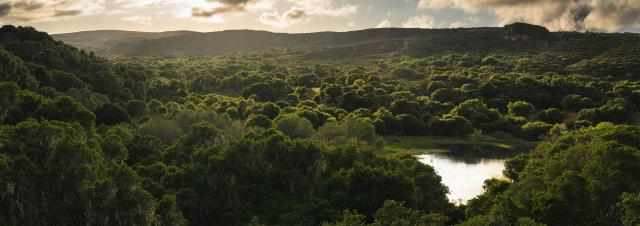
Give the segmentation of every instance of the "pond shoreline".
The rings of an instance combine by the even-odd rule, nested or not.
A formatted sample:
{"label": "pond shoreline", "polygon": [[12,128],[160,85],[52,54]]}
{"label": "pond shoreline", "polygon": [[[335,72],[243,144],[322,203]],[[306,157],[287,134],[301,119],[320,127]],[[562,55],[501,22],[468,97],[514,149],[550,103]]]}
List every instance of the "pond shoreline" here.
{"label": "pond shoreline", "polygon": [[442,183],[448,187],[450,191],[448,195],[450,201],[457,205],[465,204],[469,200],[483,193],[484,180],[503,177],[504,163],[508,158],[527,152],[535,147],[535,143],[513,138],[503,139],[486,136],[474,136],[472,137],[453,138],[447,137],[386,137],[387,143],[384,148],[384,154],[408,154],[416,157],[418,161],[431,166],[442,179]]}

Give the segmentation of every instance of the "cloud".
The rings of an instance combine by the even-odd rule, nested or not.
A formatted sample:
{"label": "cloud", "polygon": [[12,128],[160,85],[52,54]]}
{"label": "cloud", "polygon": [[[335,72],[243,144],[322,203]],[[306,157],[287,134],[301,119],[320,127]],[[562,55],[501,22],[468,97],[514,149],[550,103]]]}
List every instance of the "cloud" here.
{"label": "cloud", "polygon": [[304,10],[294,7],[287,11],[281,15],[277,12],[263,12],[258,21],[266,25],[282,28],[297,24],[304,22],[307,18],[308,14]]}
{"label": "cloud", "polygon": [[451,2],[447,0],[421,0],[418,4],[418,8],[423,9],[440,9],[449,7],[451,4]]}
{"label": "cloud", "polygon": [[435,23],[435,21],[432,17],[423,14],[423,15],[416,16],[408,18],[404,23],[403,21],[403,27],[408,28],[433,28]]}
{"label": "cloud", "polygon": [[129,12],[131,11],[126,10],[118,9],[116,10],[112,10],[107,13],[107,15],[119,15],[124,14]]}
{"label": "cloud", "polygon": [[640,1],[636,0],[476,0],[472,1],[468,0],[421,0],[418,4],[418,8],[425,9],[442,9],[446,8],[459,9],[469,13],[476,13],[482,11],[490,12],[498,17],[498,23],[502,25],[518,21],[526,22],[543,25],[552,30],[594,30],[617,31],[625,28],[636,27],[640,27]]}
{"label": "cloud", "polygon": [[345,17],[356,13],[358,9],[357,5],[348,4],[337,7],[334,6],[330,0],[286,0],[294,5],[291,8],[285,12],[281,14],[277,11],[273,12],[263,12],[258,21],[266,25],[282,28],[301,23],[311,20],[312,17]]}
{"label": "cloud", "polygon": [[93,15],[103,12],[105,0],[66,0],[62,1],[50,0],[13,0],[0,3],[0,17],[2,17],[4,21],[11,23],[32,22],[54,21],[76,16]]}
{"label": "cloud", "polygon": [[145,25],[151,25],[152,19],[150,16],[128,16],[130,17],[126,17],[120,18],[125,21],[133,22]]}
{"label": "cloud", "polygon": [[54,12],[53,17],[59,17],[70,16],[74,16],[78,15],[82,13],[82,11],[78,10],[58,10]]}
{"label": "cloud", "polygon": [[388,28],[392,26],[390,21],[388,20],[384,20],[380,22],[376,27],[377,28]]}
{"label": "cloud", "polygon": [[39,2],[33,1],[22,1],[18,2],[15,2],[12,6],[16,8],[21,9],[28,11],[31,11],[39,9],[43,7],[43,4]]}
{"label": "cloud", "polygon": [[249,5],[257,3],[262,1],[256,0],[206,0],[209,2],[215,3],[219,3],[219,6],[212,8],[208,9],[204,9],[200,7],[192,7],[192,17],[211,17],[220,14],[226,13],[228,12],[245,11]]}
{"label": "cloud", "polygon": [[449,28],[456,28],[469,27],[480,24],[479,23],[479,18],[477,17],[468,17],[458,21],[452,22],[449,26]]}
{"label": "cloud", "polygon": [[1,5],[0,3],[0,17],[4,17],[4,16],[8,15],[11,10],[12,6],[10,4],[6,3],[2,3]]}

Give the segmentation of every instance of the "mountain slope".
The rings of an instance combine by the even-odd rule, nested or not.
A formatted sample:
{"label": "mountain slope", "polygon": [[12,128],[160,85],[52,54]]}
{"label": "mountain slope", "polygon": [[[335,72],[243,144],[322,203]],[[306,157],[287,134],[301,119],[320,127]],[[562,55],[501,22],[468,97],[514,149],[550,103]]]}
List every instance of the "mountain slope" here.
{"label": "mountain slope", "polygon": [[[419,56],[438,55],[452,53],[467,53],[534,52],[544,50],[557,50],[566,49],[571,52],[573,47],[594,48],[592,41],[610,40],[608,45],[619,45],[618,39],[626,39],[640,40],[638,34],[586,34],[574,32],[549,32],[545,27],[521,23],[516,23],[502,27],[439,29],[417,29],[395,28],[372,29],[344,32],[322,32],[293,34],[248,30],[233,30],[204,33],[181,31],[154,33],[146,32],[108,31],[96,31],[61,34],[52,36],[56,39],[80,48],[90,50],[102,55],[133,56],[207,56],[229,54],[240,52],[249,52],[273,50],[289,50],[302,51],[307,58],[336,59],[392,55],[393,54]],[[595,47],[599,47],[603,43],[596,43]],[[595,48],[596,53],[603,48]]]}
{"label": "mountain slope", "polygon": [[70,33],[56,34],[51,35],[54,39],[62,41],[66,43],[71,44],[79,48],[96,51],[97,53],[104,54],[109,54],[105,51],[120,43],[125,42],[137,41],[147,39],[152,39],[169,37],[195,34],[199,32],[187,31],[150,32],[125,31],[119,30],[98,30],[94,31],[86,31]]}
{"label": "mountain slope", "polygon": [[[53,35],[54,38],[83,49],[91,50],[104,55],[137,56],[150,56],[177,55],[199,56],[214,55],[248,51],[261,51],[273,49],[286,49],[307,50],[310,56],[319,57],[338,58],[348,56],[362,56],[374,54],[403,53],[426,54],[442,52],[441,46],[452,50],[479,49],[488,47],[495,48],[502,47],[511,49],[515,47],[509,44],[513,42],[504,38],[507,33],[501,28],[438,29],[419,29],[385,28],[343,32],[324,32],[293,34],[248,30],[233,30],[204,33],[181,31],[156,33],[146,32],[112,31],[93,31]],[[469,43],[475,44],[470,47]]]}

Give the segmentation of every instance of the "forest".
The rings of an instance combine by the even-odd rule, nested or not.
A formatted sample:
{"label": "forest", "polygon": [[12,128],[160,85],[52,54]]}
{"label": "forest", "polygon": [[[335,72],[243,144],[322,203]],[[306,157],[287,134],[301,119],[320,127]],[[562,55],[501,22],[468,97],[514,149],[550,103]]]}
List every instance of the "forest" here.
{"label": "forest", "polygon": [[[0,30],[0,225],[321,225],[325,226],[408,225],[615,225],[634,226],[640,223],[640,34],[551,32],[542,27],[517,23],[500,28],[482,29],[448,29],[424,33],[424,37],[407,41],[405,35],[414,36],[414,29],[396,37],[388,35],[396,30],[379,29],[381,39],[325,44],[305,49],[294,43],[314,38],[304,37],[269,48],[239,48],[213,54],[191,54],[197,47],[181,48],[183,54],[167,55],[157,49],[175,37],[125,43],[117,47],[134,53],[106,55],[73,47],[31,27],[3,26]],[[505,163],[504,177],[485,181],[483,194],[462,205],[451,202],[447,197],[449,190],[432,166],[419,162],[412,153],[386,149],[393,137],[437,137],[467,141],[482,137],[532,144]],[[362,49],[382,43],[390,45],[371,52]],[[401,40],[408,49],[393,51]]]}

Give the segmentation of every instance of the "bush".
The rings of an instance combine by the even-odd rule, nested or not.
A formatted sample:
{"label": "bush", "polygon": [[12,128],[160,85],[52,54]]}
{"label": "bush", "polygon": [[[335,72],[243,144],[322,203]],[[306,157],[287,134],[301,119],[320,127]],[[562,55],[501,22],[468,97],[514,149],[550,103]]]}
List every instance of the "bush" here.
{"label": "bush", "polygon": [[555,108],[549,108],[551,109],[547,109],[540,113],[538,117],[539,120],[547,123],[554,124],[563,122],[564,118],[564,115],[559,109]]}
{"label": "bush", "polygon": [[313,135],[314,131],[312,123],[308,120],[295,114],[288,114],[278,118],[276,124],[276,129],[293,138],[307,138]]}
{"label": "bush", "polygon": [[130,116],[134,118],[144,117],[144,116],[148,115],[148,109],[147,105],[144,101],[140,100],[130,100],[127,104],[127,111]]}
{"label": "bush", "polygon": [[95,111],[96,119],[96,123],[100,124],[111,125],[115,125],[121,123],[128,122],[131,120],[129,114],[123,109],[119,106],[114,104],[106,104]]}
{"label": "bush", "polygon": [[511,115],[515,116],[519,116],[527,118],[532,114],[535,112],[535,107],[531,104],[525,101],[515,101],[517,102],[512,102],[508,104],[508,113]]}
{"label": "bush", "polygon": [[439,118],[433,121],[431,125],[432,130],[435,135],[460,137],[469,135],[473,133],[473,128],[470,121],[466,119],[466,118],[462,116],[452,115],[446,115],[442,118]]}
{"label": "bush", "polygon": [[411,80],[418,79],[420,79],[420,75],[414,70],[410,68],[404,67],[400,67],[391,71],[391,73],[395,78]]}
{"label": "bush", "polygon": [[525,139],[532,140],[536,140],[542,136],[543,135],[547,134],[552,127],[553,126],[544,122],[530,122],[522,126],[521,131],[522,135]]}
{"label": "bush", "polygon": [[273,123],[267,116],[260,114],[256,115],[253,115],[248,118],[246,123],[247,125],[247,127],[252,127],[271,128],[273,125]]}
{"label": "bush", "polygon": [[138,129],[138,133],[145,135],[148,135],[156,137],[163,141],[164,144],[169,144],[175,139],[182,135],[184,131],[180,127],[175,121],[159,117],[157,118],[153,118],[141,124]]}

